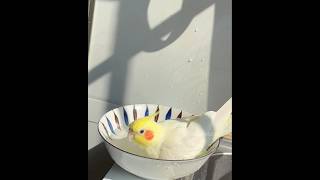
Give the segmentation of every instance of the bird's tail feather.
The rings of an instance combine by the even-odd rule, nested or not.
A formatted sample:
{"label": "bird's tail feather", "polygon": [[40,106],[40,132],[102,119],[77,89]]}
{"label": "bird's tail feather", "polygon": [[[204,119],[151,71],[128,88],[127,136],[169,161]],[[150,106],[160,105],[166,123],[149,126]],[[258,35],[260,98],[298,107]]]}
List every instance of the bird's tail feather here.
{"label": "bird's tail feather", "polygon": [[212,120],[215,121],[212,123],[216,126],[214,127],[215,131],[213,141],[217,140],[218,138],[226,135],[232,132],[232,115],[231,117],[232,111],[232,98],[230,98],[217,112]]}

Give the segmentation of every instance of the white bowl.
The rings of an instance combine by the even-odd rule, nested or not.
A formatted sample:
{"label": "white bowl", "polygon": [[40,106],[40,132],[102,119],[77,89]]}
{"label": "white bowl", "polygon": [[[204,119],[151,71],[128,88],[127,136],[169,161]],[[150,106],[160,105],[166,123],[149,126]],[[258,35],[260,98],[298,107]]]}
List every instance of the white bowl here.
{"label": "white bowl", "polygon": [[169,160],[157,159],[146,157],[146,154],[132,143],[127,143],[128,125],[136,119],[144,117],[159,110],[159,114],[156,118],[157,122],[174,118],[178,118],[193,115],[180,109],[160,105],[150,104],[136,104],[134,105],[129,105],[117,108],[110,111],[103,115],[98,124],[98,131],[103,138],[108,151],[113,160],[121,167],[131,173],[146,179],[160,180],[169,179],[176,179],[190,175],[199,170],[202,166],[216,150],[219,145],[219,141],[216,141],[213,146],[209,149],[205,155],[193,159],[181,160]]}

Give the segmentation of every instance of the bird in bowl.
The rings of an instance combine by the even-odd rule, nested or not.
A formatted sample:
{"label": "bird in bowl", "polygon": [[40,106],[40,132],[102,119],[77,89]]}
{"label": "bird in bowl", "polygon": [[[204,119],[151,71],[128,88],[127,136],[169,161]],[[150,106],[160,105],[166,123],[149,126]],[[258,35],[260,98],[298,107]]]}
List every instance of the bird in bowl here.
{"label": "bird in bowl", "polygon": [[160,121],[158,122],[154,121],[154,117],[160,113],[158,112],[153,114],[133,121],[129,126],[129,137],[130,141],[136,144],[145,151],[147,155],[151,158],[171,160],[177,160],[192,159],[205,154],[216,141],[218,139],[228,134],[232,131],[231,126],[231,98],[227,103],[222,106],[217,112],[209,111],[200,115],[185,118]]}

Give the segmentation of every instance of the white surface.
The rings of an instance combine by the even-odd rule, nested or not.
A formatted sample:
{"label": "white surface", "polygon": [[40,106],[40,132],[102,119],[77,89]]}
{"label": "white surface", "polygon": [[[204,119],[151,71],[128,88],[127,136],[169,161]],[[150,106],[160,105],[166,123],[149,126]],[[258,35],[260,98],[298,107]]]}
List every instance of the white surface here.
{"label": "white surface", "polygon": [[129,173],[120,167],[116,164],[114,164],[103,179],[104,180],[143,180],[143,179],[134,175]]}
{"label": "white surface", "polygon": [[[203,112],[209,110],[217,110],[231,95],[231,0],[201,0],[197,1],[183,0],[172,1],[168,0],[163,1],[127,0],[114,1],[96,0],[93,21],[92,37],[90,45],[88,70],[90,80],[90,72],[97,67],[103,67],[97,72],[103,75],[96,80],[89,83],[89,97],[118,104],[154,103],[179,107],[191,112]],[[169,38],[186,26],[186,28],[173,43],[161,47],[163,40]],[[212,3],[208,8],[206,2]]]}
{"label": "white surface", "polygon": [[176,179],[187,176],[199,170],[201,166],[205,163],[209,156],[193,160],[185,161],[161,161],[152,159],[144,158],[121,151],[110,145],[105,143],[108,151],[113,160],[121,167],[127,171],[138,176],[148,179],[159,180]]}
{"label": "white surface", "polygon": [[[108,172],[103,179],[104,180],[145,180],[126,171],[120,167],[116,164],[114,164],[110,170]],[[215,178],[212,179],[219,179],[221,178],[216,178],[216,176],[221,176],[221,172],[217,172],[217,168],[223,169],[219,171],[230,171],[231,165],[232,164],[228,165],[221,164],[222,163],[230,163],[230,161],[223,161],[223,157],[220,161],[218,157],[218,159],[217,162],[220,163],[219,166],[218,165],[211,167],[214,169],[210,171],[207,173],[212,173]],[[231,152],[232,150],[230,141],[221,141],[221,143],[219,147],[219,152]],[[227,157],[229,156],[224,156]],[[207,176],[206,174],[205,177]]]}

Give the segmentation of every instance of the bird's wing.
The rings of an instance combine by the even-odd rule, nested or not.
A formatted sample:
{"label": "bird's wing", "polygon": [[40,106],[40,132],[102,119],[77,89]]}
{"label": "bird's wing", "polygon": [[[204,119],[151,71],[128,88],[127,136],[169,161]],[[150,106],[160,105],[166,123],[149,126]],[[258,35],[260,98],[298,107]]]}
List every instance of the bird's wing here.
{"label": "bird's wing", "polygon": [[213,133],[211,132],[206,132],[204,128],[198,123],[191,123],[191,125],[186,128],[187,122],[182,122],[176,121],[172,120],[174,121],[170,121],[162,123],[163,126],[166,126],[167,131],[167,135],[164,141],[161,146],[160,153],[160,158],[165,159],[189,159],[197,157],[208,145]]}

